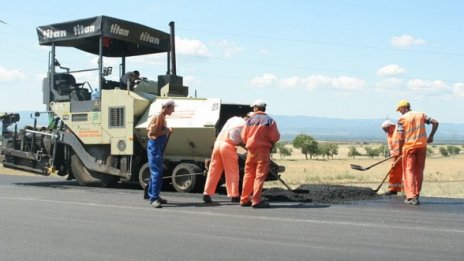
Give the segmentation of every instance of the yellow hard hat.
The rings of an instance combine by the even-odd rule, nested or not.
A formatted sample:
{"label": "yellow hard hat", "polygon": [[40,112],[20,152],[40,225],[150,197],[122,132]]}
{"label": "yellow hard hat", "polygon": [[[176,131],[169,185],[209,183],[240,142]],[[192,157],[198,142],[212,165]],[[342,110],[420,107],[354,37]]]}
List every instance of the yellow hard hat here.
{"label": "yellow hard hat", "polygon": [[405,107],[410,107],[410,103],[406,100],[402,100],[398,102],[396,111],[399,111],[400,108]]}

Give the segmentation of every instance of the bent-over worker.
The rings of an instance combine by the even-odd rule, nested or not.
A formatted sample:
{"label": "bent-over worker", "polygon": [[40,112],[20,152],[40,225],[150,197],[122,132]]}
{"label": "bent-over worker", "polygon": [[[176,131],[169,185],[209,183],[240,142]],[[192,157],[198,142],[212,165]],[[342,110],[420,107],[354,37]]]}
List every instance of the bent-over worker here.
{"label": "bent-over worker", "polygon": [[239,170],[237,150],[236,146],[242,145],[241,132],[245,124],[245,120],[249,118],[248,114],[247,116],[243,117],[234,116],[227,120],[217,137],[214,145],[204,190],[203,200],[206,204],[212,202],[211,196],[215,194],[217,186],[224,170],[225,174],[225,177],[227,193],[232,202],[240,202],[239,187]]}
{"label": "bent-over worker", "polygon": [[401,152],[399,149],[399,136],[396,130],[396,125],[389,120],[387,120],[382,123],[381,127],[385,132],[387,136],[387,142],[389,150],[390,156],[393,156],[391,168],[389,174],[389,182],[388,191],[383,195],[395,195],[402,190],[402,178],[403,172],[401,160],[398,159],[401,157]]}

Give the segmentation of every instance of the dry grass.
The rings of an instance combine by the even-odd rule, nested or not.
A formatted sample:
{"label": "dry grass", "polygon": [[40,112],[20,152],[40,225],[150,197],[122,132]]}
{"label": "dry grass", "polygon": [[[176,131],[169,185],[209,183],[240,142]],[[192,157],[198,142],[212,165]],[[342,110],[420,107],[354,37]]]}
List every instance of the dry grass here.
{"label": "dry grass", "polygon": [[[384,158],[378,158],[356,157],[355,159],[347,157],[349,146],[355,145],[360,153],[365,153],[364,148],[366,145],[344,143],[339,145],[339,154],[332,159],[328,160],[319,159],[307,160],[299,151],[294,149],[292,156],[281,159],[275,159],[279,156],[274,154],[274,159],[277,163],[286,167],[286,171],[281,176],[287,183],[294,187],[300,184],[327,184],[350,185],[365,186],[374,189],[379,185],[389,170],[390,165],[388,161],[372,168],[366,171],[351,170],[350,163],[368,167]],[[442,197],[464,198],[464,154],[450,157],[445,157],[439,156],[438,149],[440,145],[431,147],[434,151],[434,156],[427,158],[424,174],[424,181],[421,195],[425,196]],[[268,182],[266,187],[273,186],[280,186],[279,181],[275,182]],[[384,192],[387,188],[388,179],[382,187],[379,193]],[[381,144],[369,144],[368,146],[375,148]]]}

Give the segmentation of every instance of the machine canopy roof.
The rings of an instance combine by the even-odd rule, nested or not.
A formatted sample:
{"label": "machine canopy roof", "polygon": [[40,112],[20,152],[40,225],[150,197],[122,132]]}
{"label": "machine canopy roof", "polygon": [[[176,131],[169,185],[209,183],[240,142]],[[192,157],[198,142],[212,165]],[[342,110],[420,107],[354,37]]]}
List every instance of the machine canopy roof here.
{"label": "machine canopy roof", "polygon": [[40,45],[49,45],[73,47],[89,53],[99,55],[99,42],[101,36],[103,49],[102,55],[106,57],[124,57],[165,52],[170,51],[170,34],[139,24],[106,16],[96,17],[37,27],[37,32]]}

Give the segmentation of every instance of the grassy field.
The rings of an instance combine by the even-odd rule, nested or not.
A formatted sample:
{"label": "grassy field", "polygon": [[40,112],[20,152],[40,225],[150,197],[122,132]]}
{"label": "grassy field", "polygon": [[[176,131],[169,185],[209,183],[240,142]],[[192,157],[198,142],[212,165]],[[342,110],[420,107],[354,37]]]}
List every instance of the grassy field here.
{"label": "grassy field", "polygon": [[[280,159],[279,155],[275,154],[274,159],[277,163],[286,167],[286,171],[281,176],[284,180],[292,186],[296,187],[300,184],[329,184],[361,186],[369,187],[373,189],[377,188],[389,170],[390,165],[390,161],[385,162],[366,171],[351,170],[350,163],[365,166],[369,166],[383,159],[382,157],[374,158],[370,158],[363,156],[359,156],[354,159],[347,156],[349,147],[354,145],[360,153],[365,153],[364,148],[367,145],[346,144],[339,144],[339,153],[333,159],[327,160],[320,159],[306,160],[304,155],[294,148],[292,156]],[[427,158],[426,163],[423,186],[421,195],[426,196],[441,197],[464,198],[464,154],[447,157],[440,156],[438,150],[441,145],[430,146],[434,152],[433,156]],[[265,186],[282,186],[278,182],[268,182]],[[386,191],[388,182],[388,179],[379,191],[379,193]],[[368,146],[375,148],[380,146],[380,144],[369,144]]]}

